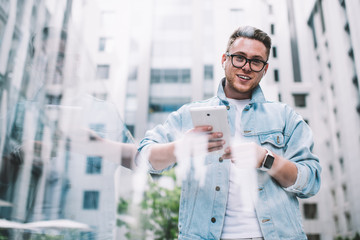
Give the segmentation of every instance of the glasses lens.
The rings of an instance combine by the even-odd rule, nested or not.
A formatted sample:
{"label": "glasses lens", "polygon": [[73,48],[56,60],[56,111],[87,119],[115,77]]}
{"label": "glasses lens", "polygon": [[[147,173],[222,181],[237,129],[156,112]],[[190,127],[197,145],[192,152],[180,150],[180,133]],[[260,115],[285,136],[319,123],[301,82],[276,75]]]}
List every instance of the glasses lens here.
{"label": "glasses lens", "polygon": [[257,72],[262,70],[265,64],[265,63],[259,60],[255,59],[253,59],[252,61],[251,59],[250,66],[251,70],[256,71],[257,71]]}
{"label": "glasses lens", "polygon": [[234,66],[240,68],[244,66],[246,64],[247,60],[244,56],[238,55],[234,55],[232,59],[233,63]]}

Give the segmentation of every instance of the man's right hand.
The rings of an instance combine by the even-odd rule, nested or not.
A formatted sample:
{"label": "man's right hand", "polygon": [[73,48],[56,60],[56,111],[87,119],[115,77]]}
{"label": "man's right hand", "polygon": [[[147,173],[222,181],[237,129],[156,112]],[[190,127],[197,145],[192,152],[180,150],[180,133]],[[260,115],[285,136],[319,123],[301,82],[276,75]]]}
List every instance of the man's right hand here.
{"label": "man's right hand", "polygon": [[[155,170],[160,170],[165,168],[171,164],[176,162],[177,160],[174,152],[176,144],[181,144],[181,141],[187,137],[183,137],[182,139],[175,142],[160,144],[152,144],[149,150],[150,150],[148,157],[150,162]],[[208,138],[207,151],[210,152],[216,151],[222,149],[225,143],[225,140],[221,139],[223,135],[221,132],[212,132],[213,127],[208,125],[199,126],[189,130],[184,134],[205,134]]]}
{"label": "man's right hand", "polygon": [[203,126],[198,126],[188,131],[187,133],[202,133],[207,134],[208,138],[208,152],[212,152],[217,151],[222,149],[225,143],[225,141],[223,138],[222,140],[223,134],[222,132],[212,132],[213,127],[209,125],[205,125]]}

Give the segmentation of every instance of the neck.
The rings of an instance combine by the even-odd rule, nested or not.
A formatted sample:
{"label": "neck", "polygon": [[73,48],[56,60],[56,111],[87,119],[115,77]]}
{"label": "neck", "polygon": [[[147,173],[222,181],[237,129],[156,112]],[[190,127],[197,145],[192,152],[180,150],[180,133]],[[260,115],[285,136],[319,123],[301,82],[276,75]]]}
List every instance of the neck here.
{"label": "neck", "polygon": [[230,87],[226,84],[225,83],[224,90],[225,96],[228,98],[240,100],[249,99],[251,99],[252,92],[250,92],[242,93],[229,88]]}

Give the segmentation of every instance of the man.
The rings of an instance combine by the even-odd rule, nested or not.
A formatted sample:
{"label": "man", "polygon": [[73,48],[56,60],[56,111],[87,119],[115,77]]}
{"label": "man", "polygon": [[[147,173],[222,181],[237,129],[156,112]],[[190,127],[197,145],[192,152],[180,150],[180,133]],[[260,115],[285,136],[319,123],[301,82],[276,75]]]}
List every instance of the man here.
{"label": "man", "polygon": [[[311,130],[301,117],[285,104],[266,101],[259,84],[268,69],[268,60],[271,47],[271,39],[266,33],[253,27],[248,26],[237,29],[231,36],[227,48],[221,59],[225,74],[219,85],[217,96],[210,99],[185,105],[175,112],[171,113],[165,123],[148,132],[140,144],[139,151],[148,152],[151,173],[159,173],[174,166],[178,160],[175,154],[175,147],[183,135],[178,133],[201,132],[209,133],[208,152],[205,162],[206,174],[204,185],[200,185],[190,170],[182,185],[179,216],[179,239],[193,240],[200,239],[307,239],[302,227],[300,213],[297,198],[307,198],[317,193],[320,187],[320,176],[321,168],[317,157],[312,154],[313,143]],[[251,209],[245,207],[241,199],[239,184],[235,180],[241,172],[237,169],[241,162],[232,153],[242,151],[244,145],[240,144],[227,148],[223,156],[218,150],[222,148],[224,141],[215,141],[222,133],[211,133],[211,126],[193,127],[189,111],[190,107],[223,105],[227,106],[232,138],[241,142],[247,142],[246,148],[255,152],[254,158],[257,175],[257,199]]]}

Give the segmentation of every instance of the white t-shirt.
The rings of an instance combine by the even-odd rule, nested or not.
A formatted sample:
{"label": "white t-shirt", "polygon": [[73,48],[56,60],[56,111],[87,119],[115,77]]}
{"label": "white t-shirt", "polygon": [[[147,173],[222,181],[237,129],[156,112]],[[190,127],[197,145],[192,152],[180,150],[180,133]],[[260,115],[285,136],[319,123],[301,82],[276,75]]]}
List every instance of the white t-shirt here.
{"label": "white t-shirt", "polygon": [[[244,168],[238,167],[235,163],[231,163],[230,169],[229,186],[228,198],[222,234],[220,238],[247,238],[262,237],[261,230],[255,213],[256,189],[256,170],[252,168]],[[241,124],[241,117],[243,109],[250,101],[250,99],[240,100],[232,99],[228,99],[230,103],[236,105],[236,123],[235,121],[236,131],[233,143],[238,144],[246,141],[242,135],[240,126]]]}

